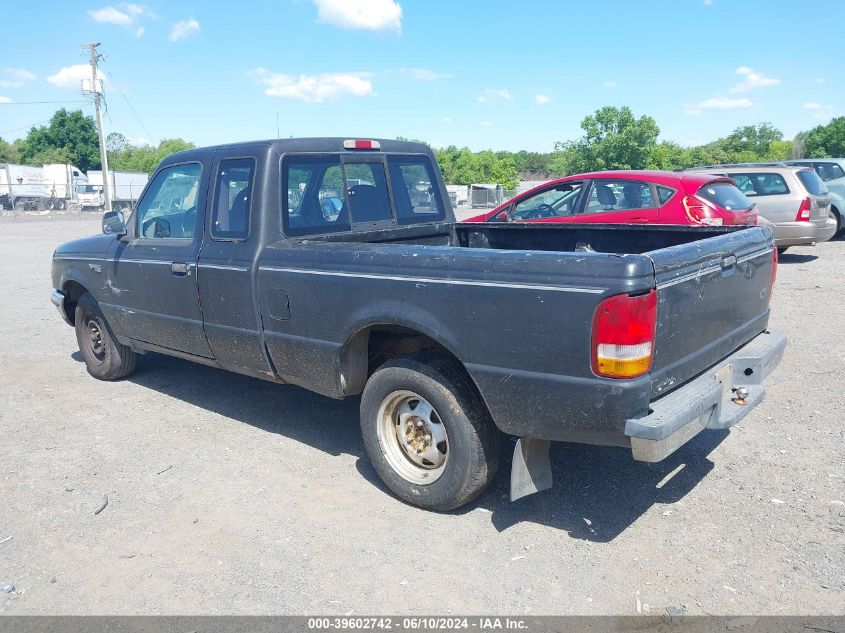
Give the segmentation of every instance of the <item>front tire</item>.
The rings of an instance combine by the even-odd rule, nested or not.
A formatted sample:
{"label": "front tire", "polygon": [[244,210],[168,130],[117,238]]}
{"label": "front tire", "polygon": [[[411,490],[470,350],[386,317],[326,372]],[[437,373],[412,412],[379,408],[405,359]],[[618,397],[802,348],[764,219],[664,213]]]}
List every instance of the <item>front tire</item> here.
{"label": "front tire", "polygon": [[134,372],[138,354],[116,340],[96,301],[90,293],[86,292],[80,296],[76,306],[74,323],[78,345],[85,362],[88,373],[99,380],[111,381],[123,378]]}
{"label": "front tire", "polygon": [[477,497],[490,482],[498,466],[500,435],[474,385],[458,362],[443,356],[425,352],[394,358],[376,370],[365,386],[361,401],[361,426],[364,444],[370,460],[380,477],[392,492],[405,502],[429,510],[446,511],[462,506]]}

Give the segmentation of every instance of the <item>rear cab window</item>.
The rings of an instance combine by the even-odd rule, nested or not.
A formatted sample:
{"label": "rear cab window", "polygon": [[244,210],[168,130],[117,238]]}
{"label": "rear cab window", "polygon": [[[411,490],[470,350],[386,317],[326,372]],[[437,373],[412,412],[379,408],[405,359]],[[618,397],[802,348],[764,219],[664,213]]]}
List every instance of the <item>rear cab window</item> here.
{"label": "rear cab window", "polygon": [[798,171],[796,175],[809,194],[817,196],[828,194],[827,188],[817,173],[810,169]]}
{"label": "rear cab window", "polygon": [[752,208],[753,204],[740,189],[728,182],[713,182],[702,186],[696,193],[697,196],[706,200],[727,211],[734,211],[747,210]]}
{"label": "rear cab window", "polygon": [[353,156],[336,154],[290,155],[284,158],[282,170],[283,210],[283,226],[285,234],[293,236],[349,231],[356,228],[410,224],[443,220],[445,215],[431,161],[427,156],[407,155],[370,156],[359,159]]}

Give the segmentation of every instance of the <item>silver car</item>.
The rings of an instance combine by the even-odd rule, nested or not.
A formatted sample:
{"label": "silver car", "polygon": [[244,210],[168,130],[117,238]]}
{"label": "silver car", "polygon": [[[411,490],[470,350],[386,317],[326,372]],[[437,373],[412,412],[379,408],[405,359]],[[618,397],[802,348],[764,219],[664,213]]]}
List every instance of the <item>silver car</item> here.
{"label": "silver car", "polygon": [[831,197],[824,183],[813,169],[805,167],[779,164],[749,164],[709,166],[690,170],[729,176],[733,178],[738,188],[749,198],[756,202],[759,215],[758,225],[768,225],[772,228],[778,250],[783,253],[789,246],[812,244],[829,240],[837,232],[837,221],[831,217]]}
{"label": "silver car", "polygon": [[826,158],[824,159],[805,159],[784,161],[788,164],[809,167],[814,169],[829,190],[831,197],[831,215],[837,221],[837,233],[845,232],[845,158]]}

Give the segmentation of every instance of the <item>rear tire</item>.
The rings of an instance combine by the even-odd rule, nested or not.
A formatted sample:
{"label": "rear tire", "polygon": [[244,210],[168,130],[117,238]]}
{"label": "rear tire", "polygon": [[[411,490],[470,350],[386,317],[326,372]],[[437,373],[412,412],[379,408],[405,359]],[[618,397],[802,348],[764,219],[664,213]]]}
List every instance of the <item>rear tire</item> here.
{"label": "rear tire", "polygon": [[429,510],[448,511],[470,502],[482,492],[492,479],[498,466],[500,436],[480,395],[461,366],[451,358],[427,352],[393,358],[375,371],[365,386],[360,405],[362,437],[369,459],[382,480],[394,494],[407,503]]}
{"label": "rear tire", "polygon": [[96,301],[90,293],[86,292],[80,296],[75,309],[75,328],[78,345],[85,362],[88,373],[99,380],[111,381],[123,378],[131,374],[135,370],[138,354],[116,340]]}
{"label": "rear tire", "polygon": [[834,236],[841,234],[843,232],[843,228],[841,215],[839,211],[836,207],[831,207],[830,216],[837,221],[837,229]]}

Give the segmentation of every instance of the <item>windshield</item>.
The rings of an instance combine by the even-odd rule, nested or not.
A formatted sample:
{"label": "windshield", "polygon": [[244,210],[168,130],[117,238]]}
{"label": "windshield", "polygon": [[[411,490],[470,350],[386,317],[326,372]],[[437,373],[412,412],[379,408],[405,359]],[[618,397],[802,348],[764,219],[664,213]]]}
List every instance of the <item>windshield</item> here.
{"label": "windshield", "polygon": [[76,191],[81,194],[98,193],[101,188],[99,185],[83,184],[78,184],[76,187]]}
{"label": "windshield", "polygon": [[734,211],[751,209],[754,203],[741,191],[737,187],[730,183],[726,182],[714,182],[706,185],[700,188],[697,193],[698,196],[710,202],[727,211]]}

